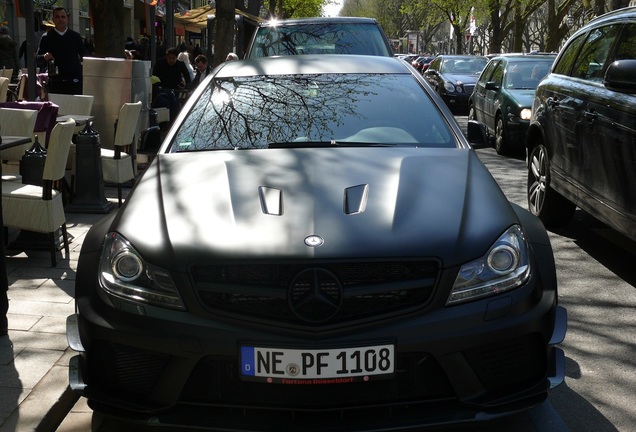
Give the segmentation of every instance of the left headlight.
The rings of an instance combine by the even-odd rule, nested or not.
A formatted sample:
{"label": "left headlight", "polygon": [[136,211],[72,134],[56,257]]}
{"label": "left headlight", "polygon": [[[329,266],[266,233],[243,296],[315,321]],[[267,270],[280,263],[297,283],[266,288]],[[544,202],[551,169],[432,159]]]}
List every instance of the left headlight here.
{"label": "left headlight", "polygon": [[520,226],[516,225],[510,228],[495,242],[484,256],[474,261],[462,265],[457,276],[447,303],[449,305],[460,303],[498,294],[519,287],[527,281],[531,272],[528,255],[528,246]]}
{"label": "left headlight", "polygon": [[109,233],[105,240],[100,260],[99,279],[100,285],[104,290],[112,295],[128,300],[181,310],[185,308],[170,273],[166,270],[146,263],[140,255],[125,238],[116,233]]}

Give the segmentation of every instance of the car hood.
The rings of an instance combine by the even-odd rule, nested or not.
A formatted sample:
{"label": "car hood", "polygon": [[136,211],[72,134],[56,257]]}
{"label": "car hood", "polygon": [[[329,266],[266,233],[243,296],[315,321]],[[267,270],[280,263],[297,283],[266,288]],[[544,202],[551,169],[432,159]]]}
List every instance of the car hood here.
{"label": "car hood", "polygon": [[515,90],[507,90],[511,101],[520,107],[531,107],[532,105],[534,95],[535,91],[534,89],[517,89]]}
{"label": "car hood", "polygon": [[479,74],[443,74],[443,79],[446,81],[457,82],[461,82],[465,84],[475,84],[479,78]]}
{"label": "car hood", "polygon": [[[461,264],[483,255],[494,241],[517,219],[509,203],[474,151],[466,149],[386,148],[308,148],[302,149],[239,150],[158,155],[133,190],[110,228],[123,234],[145,259],[155,264],[184,271],[191,263],[216,259],[277,259],[403,257],[427,257],[440,259],[445,266]],[[325,243],[319,246],[306,246],[305,238],[318,235]]]}

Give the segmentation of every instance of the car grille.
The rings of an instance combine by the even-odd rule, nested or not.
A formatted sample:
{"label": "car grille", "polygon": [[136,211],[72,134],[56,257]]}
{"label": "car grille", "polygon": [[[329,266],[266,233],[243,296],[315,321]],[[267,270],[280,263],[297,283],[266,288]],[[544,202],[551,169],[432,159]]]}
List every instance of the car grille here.
{"label": "car grille", "polygon": [[466,84],[463,85],[464,91],[465,93],[472,94],[474,89],[475,85],[471,84],[470,85]]}
{"label": "car grille", "polygon": [[291,325],[315,327],[329,325],[343,325],[355,321],[379,318],[397,314],[423,306],[431,299],[439,273],[439,264],[434,261],[390,261],[386,262],[338,262],[270,263],[201,265],[193,268],[192,273],[195,286],[203,305],[215,314],[222,312],[248,320],[266,321],[274,325]]}

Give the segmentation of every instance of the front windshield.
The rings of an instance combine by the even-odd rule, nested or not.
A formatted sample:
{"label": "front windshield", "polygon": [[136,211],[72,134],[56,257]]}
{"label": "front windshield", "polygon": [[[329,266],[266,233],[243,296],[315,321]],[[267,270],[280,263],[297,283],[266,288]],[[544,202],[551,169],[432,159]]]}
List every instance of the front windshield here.
{"label": "front windshield", "polygon": [[535,89],[540,81],[546,76],[553,62],[553,58],[549,60],[541,60],[512,63],[507,66],[505,82],[505,87],[512,90]]}
{"label": "front windshield", "polygon": [[443,67],[443,73],[465,74],[466,75],[477,74],[481,72],[485,66],[487,62],[486,58],[479,57],[474,58],[466,59],[456,59],[452,58],[444,60]]}
{"label": "front windshield", "polygon": [[338,74],[263,76],[214,79],[195,103],[177,132],[168,151],[173,152],[227,149],[260,149],[278,146],[361,145],[393,145],[439,147],[453,147],[457,145],[446,121],[423,89],[411,75],[391,75],[369,74],[352,75]]}

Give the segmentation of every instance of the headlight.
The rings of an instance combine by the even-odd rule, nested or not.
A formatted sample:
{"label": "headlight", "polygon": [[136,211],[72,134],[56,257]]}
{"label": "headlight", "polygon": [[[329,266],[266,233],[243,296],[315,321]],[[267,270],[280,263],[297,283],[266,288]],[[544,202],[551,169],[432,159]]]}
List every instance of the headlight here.
{"label": "headlight", "polygon": [[528,108],[525,108],[521,110],[520,114],[520,118],[524,120],[530,120],[532,111]]}
{"label": "headlight", "polygon": [[448,92],[453,93],[451,92],[456,92],[456,89],[454,84],[450,82],[445,82],[444,85],[444,89]]}
{"label": "headlight", "polygon": [[185,309],[169,271],[147,264],[126,239],[116,233],[109,233],[106,237],[100,260],[99,279],[101,288],[112,295],[128,300],[176,309]]}
{"label": "headlight", "polygon": [[531,271],[528,258],[528,247],[521,228],[516,225],[507,230],[493,245],[483,257],[462,266],[457,276],[447,303],[449,305],[460,303],[498,294],[517,288],[526,282],[530,276]]}

